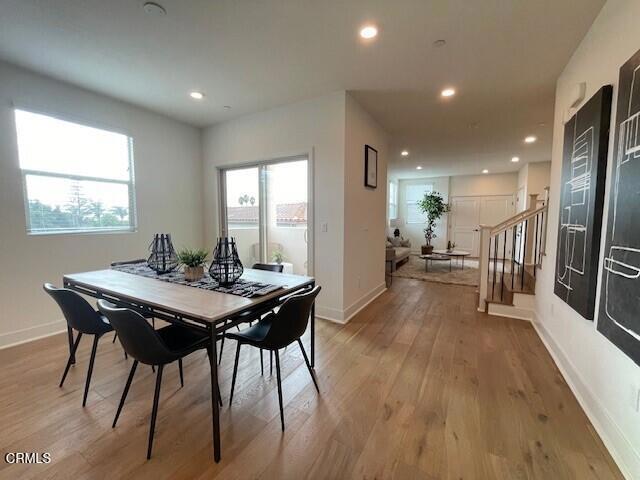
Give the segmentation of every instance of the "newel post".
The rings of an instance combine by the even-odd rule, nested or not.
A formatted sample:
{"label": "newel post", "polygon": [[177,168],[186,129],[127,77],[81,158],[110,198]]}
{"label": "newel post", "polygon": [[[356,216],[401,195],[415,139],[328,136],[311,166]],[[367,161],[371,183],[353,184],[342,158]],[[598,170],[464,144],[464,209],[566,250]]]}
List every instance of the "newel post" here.
{"label": "newel post", "polygon": [[488,225],[480,225],[479,267],[479,290],[478,311],[485,312],[486,308],[486,303],[488,288],[488,282],[489,264],[490,260],[489,256],[490,234],[492,227]]}
{"label": "newel post", "polygon": [[[535,263],[533,258],[534,252],[534,245],[535,221],[533,217],[527,222],[526,237],[526,249],[524,259],[525,265]],[[529,194],[528,208],[529,212],[537,209],[537,204],[538,194]]]}

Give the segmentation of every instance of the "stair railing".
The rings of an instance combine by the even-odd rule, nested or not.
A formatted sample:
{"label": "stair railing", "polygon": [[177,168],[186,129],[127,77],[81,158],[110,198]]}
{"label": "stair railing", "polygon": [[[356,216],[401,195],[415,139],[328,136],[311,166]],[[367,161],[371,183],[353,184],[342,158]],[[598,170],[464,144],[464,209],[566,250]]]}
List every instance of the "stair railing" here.
{"label": "stair railing", "polygon": [[525,286],[525,278],[528,273],[526,267],[532,265],[534,278],[545,253],[548,211],[549,187],[546,187],[543,199],[538,201],[538,194],[530,194],[527,209],[494,226],[488,225],[480,225],[479,282],[479,294],[478,311],[486,311],[487,300],[503,301],[505,293],[505,283],[510,283],[511,291],[523,291]]}

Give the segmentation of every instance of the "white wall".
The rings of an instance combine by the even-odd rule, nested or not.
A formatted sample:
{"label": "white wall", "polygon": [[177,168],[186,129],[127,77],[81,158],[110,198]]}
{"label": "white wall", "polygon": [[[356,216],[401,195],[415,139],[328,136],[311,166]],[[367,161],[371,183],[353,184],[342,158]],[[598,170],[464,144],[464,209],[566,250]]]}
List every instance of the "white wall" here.
{"label": "white wall", "polygon": [[511,195],[516,191],[518,183],[518,173],[472,175],[460,176],[452,176],[450,184],[450,197],[459,196],[476,196],[499,195]]}
{"label": "white wall", "polygon": [[[433,191],[441,194],[445,202],[449,202],[449,187],[450,177],[435,177],[416,179],[405,179],[399,181],[399,192],[398,196],[399,202],[399,219],[400,224],[399,228],[403,237],[410,240],[412,251],[416,252],[420,252],[421,246],[425,244],[424,229],[427,223],[413,224],[407,223],[407,214],[406,193],[408,185],[423,184],[433,184]],[[446,214],[437,221],[435,232],[437,236],[432,243],[435,249],[446,248],[448,227],[448,215]]]}
{"label": "white wall", "polygon": [[[314,183],[313,207],[314,211],[314,235],[315,257],[313,263],[314,275],[323,289],[317,301],[316,313],[320,316],[341,320],[343,312],[344,219],[345,211],[344,204],[345,110],[346,92],[338,92],[326,96],[246,116],[207,128],[203,136],[205,215],[205,233],[206,243],[212,245],[219,233],[218,167],[239,165],[246,163],[305,154],[311,154]],[[327,232],[322,232],[321,225],[327,223]]]}
{"label": "white wall", "polygon": [[[574,54],[557,82],[551,177],[551,188],[547,250],[536,288],[536,326],[566,378],[615,459],[628,478],[640,478],[640,414],[635,407],[640,386],[640,368],[629,358],[596,330],[596,324],[583,318],[553,294],[554,266],[556,255],[557,229],[563,141],[563,116],[569,105],[570,91],[578,82],[587,82],[586,100],[605,84],[614,84],[614,99],[617,95],[618,72],[621,65],[640,48],[640,29],[637,22],[640,17],[640,3],[636,0],[609,0]],[[605,206],[609,205],[611,167],[613,163],[614,128],[611,127]],[[608,212],[606,207],[602,225],[606,225]],[[615,100],[613,101],[612,122],[615,117]],[[601,247],[600,266],[603,260]]]}
{"label": "white wall", "polygon": [[[346,98],[345,154],[344,247],[344,284],[343,319],[347,319],[374,297],[385,289],[385,243],[386,221],[388,138],[382,127],[348,94]],[[377,177],[377,188],[373,189],[364,187],[364,147],[366,143],[378,151]]]}
{"label": "white wall", "polygon": [[[49,281],[60,286],[63,273],[105,268],[111,261],[144,257],[153,234],[157,232],[172,232],[176,246],[203,246],[201,168],[201,147],[200,130],[112,99],[0,62],[0,266],[0,346],[39,337],[65,328],[60,311],[51,299],[42,291],[42,282]],[[133,138],[134,146],[138,232],[131,233],[30,236],[26,234],[24,203],[12,103],[22,106],[29,106],[43,112],[50,112],[93,124],[109,126],[125,131]]]}

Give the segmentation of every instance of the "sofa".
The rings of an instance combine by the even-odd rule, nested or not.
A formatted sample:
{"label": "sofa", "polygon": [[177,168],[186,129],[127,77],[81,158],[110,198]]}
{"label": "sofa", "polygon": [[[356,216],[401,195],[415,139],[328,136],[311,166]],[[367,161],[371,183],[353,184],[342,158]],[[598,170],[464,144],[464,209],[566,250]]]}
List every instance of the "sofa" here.
{"label": "sofa", "polygon": [[396,271],[398,266],[408,261],[411,251],[411,244],[409,240],[406,240],[401,237],[387,237],[386,248],[386,261],[390,268],[390,272]]}

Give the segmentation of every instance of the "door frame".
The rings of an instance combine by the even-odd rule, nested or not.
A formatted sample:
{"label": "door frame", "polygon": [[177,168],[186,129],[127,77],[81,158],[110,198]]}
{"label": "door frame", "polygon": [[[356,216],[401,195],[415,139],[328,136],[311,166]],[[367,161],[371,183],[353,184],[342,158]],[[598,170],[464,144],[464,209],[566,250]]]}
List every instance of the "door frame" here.
{"label": "door frame", "polygon": [[[315,171],[314,166],[314,147],[304,152],[239,163],[217,166],[218,198],[218,230],[223,237],[228,235],[228,227],[226,215],[226,188],[225,171],[236,170],[259,167],[259,184],[263,184],[262,172],[265,171],[261,167],[306,159],[307,163],[307,276],[313,276],[314,272],[315,233],[314,188]],[[266,234],[262,208],[259,208],[259,238],[263,251],[266,247],[265,242]],[[264,205],[262,196],[266,194],[265,189],[259,186],[260,204]]]}

